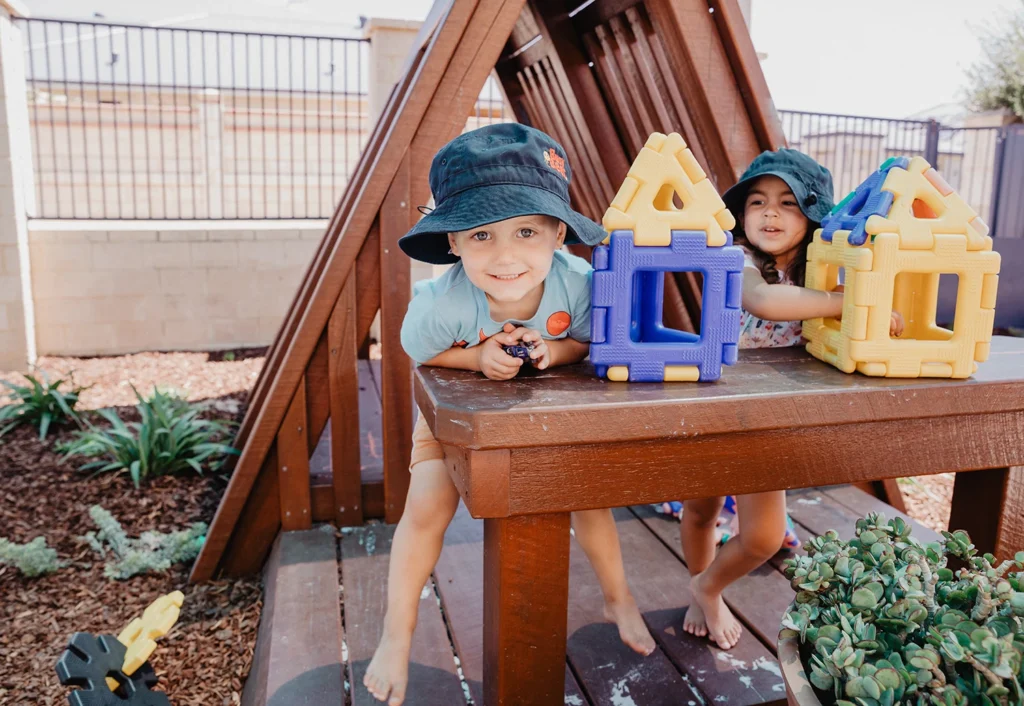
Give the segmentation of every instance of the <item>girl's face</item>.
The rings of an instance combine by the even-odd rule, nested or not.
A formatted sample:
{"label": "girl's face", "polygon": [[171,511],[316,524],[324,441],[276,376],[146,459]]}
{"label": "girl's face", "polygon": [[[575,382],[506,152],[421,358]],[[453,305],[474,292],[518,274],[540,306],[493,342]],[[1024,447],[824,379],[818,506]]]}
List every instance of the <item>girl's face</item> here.
{"label": "girl's face", "polygon": [[774,257],[777,261],[785,258],[796,250],[806,235],[809,222],[801,211],[794,195],[783,180],[774,176],[763,176],[755,181],[747,194],[743,216],[743,228],[749,242],[762,251]]}
{"label": "girl's face", "polygon": [[520,301],[542,284],[551,268],[555,250],[562,246],[566,232],[566,225],[557,219],[541,215],[528,215],[508,219],[469,230],[449,234],[449,242],[453,253],[461,258],[464,269],[471,282],[496,302],[511,303]]}

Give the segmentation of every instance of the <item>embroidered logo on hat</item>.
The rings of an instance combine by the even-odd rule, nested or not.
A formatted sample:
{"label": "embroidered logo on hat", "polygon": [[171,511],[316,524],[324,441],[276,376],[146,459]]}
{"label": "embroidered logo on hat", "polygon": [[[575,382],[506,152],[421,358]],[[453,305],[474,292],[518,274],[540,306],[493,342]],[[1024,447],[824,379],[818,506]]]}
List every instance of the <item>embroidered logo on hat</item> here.
{"label": "embroidered logo on hat", "polygon": [[563,178],[567,179],[567,175],[565,169],[565,161],[557,153],[554,148],[550,148],[543,153],[544,158],[547,165],[559,173]]}

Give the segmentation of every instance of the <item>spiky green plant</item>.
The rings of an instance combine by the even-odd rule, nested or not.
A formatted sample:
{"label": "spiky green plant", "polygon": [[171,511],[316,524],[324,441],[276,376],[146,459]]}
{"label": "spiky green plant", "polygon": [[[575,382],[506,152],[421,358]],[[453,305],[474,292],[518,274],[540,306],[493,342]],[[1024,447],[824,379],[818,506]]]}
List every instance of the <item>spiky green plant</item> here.
{"label": "spiky green plant", "polygon": [[[943,541],[923,544],[911,536],[911,527],[899,517],[886,522],[883,515],[871,514],[857,522],[856,537],[845,542],[833,530],[804,544],[808,554],[786,560],[784,571],[797,593],[793,607],[783,620],[783,636],[799,636],[810,682],[840,706],[967,706],[1020,705],[1024,699],[1021,685],[1024,648],[1024,572],[1024,552],[998,564],[991,554],[980,556],[965,531],[943,532]],[[946,566],[953,556],[965,567],[954,571]]]}
{"label": "spiky green plant", "polygon": [[76,433],[73,439],[60,447],[66,457],[77,455],[98,459],[80,466],[81,471],[108,472],[128,472],[137,488],[148,477],[190,470],[202,475],[205,466],[215,470],[220,468],[228,454],[238,454],[235,449],[221,441],[230,434],[230,425],[218,421],[201,419],[199,408],[176,396],[156,389],[150,398],[145,399],[132,387],[139,401],[136,406],[142,421],[125,423],[113,409],[100,410],[99,414],[110,424],[109,428],[99,428],[90,423],[87,429]]}
{"label": "spiky green plant", "polygon": [[13,395],[19,401],[3,406],[0,410],[0,425],[7,424],[0,429],[0,438],[20,424],[29,424],[39,429],[39,439],[45,439],[51,426],[68,421],[78,422],[79,418],[75,410],[80,393],[88,388],[72,386],[70,390],[60,390],[61,386],[67,382],[63,378],[51,383],[46,372],[41,372],[41,380],[32,374],[23,374],[29,385],[19,385],[6,381],[0,381]]}

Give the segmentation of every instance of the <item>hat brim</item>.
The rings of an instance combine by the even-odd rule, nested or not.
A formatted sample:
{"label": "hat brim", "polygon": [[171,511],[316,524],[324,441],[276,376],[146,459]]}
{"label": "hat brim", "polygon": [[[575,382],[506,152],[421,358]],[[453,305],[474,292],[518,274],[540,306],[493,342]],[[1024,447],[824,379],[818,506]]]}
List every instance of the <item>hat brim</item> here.
{"label": "hat brim", "polygon": [[745,207],[745,199],[753,183],[760,178],[766,176],[774,176],[785,182],[793,194],[802,213],[812,222],[819,223],[828,213],[830,207],[819,199],[809,207],[805,202],[810,194],[808,188],[793,175],[783,171],[772,170],[758,173],[746,178],[729,188],[722,196],[723,201],[734,216],[740,223]]}
{"label": "hat brim", "polygon": [[459,258],[449,253],[448,233],[466,230],[515,217],[539,214],[556,218],[567,225],[565,242],[595,245],[603,241],[607,234],[601,226],[573,210],[570,205],[555,194],[545,189],[519,184],[499,184],[475,187],[451,196],[422,218],[399,242],[401,249],[411,258],[432,264],[448,264],[458,262]]}

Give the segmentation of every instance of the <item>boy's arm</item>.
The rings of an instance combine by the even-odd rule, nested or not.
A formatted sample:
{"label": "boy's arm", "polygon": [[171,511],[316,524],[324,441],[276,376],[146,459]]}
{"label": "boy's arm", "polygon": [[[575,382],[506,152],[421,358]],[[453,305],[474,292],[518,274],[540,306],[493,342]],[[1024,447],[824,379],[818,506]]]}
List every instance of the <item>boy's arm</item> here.
{"label": "boy's arm", "polygon": [[479,351],[474,348],[470,348],[452,347],[424,363],[424,365],[438,367],[442,367],[467,370],[481,372]]}
{"label": "boy's arm", "polygon": [[587,356],[589,349],[589,343],[584,343],[569,337],[563,339],[549,340],[546,342],[549,349],[550,361],[548,367],[552,367],[564,365],[571,365],[580,362]]}

